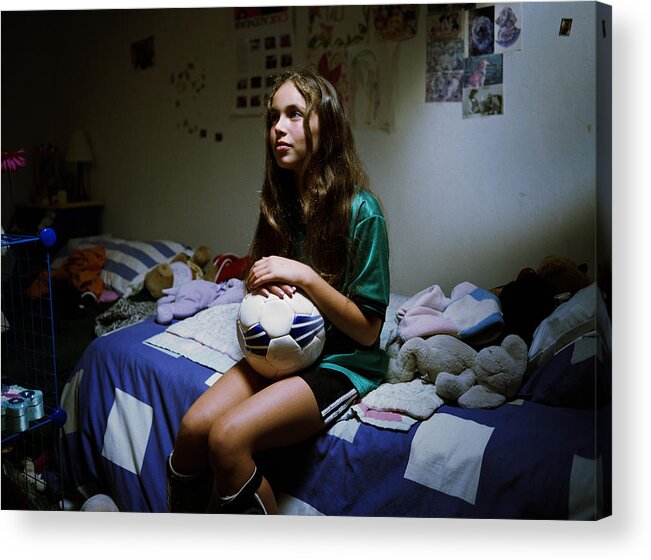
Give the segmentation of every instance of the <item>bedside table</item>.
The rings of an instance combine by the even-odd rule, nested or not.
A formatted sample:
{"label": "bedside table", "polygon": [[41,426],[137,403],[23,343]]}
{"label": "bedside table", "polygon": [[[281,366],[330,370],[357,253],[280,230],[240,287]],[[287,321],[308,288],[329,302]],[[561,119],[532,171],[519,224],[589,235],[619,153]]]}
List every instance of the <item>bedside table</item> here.
{"label": "bedside table", "polygon": [[57,235],[57,242],[55,248],[60,248],[69,238],[97,235],[102,232],[102,215],[104,203],[98,201],[88,200],[90,201],[71,202],[61,205],[24,204],[15,206],[15,224],[22,231],[28,234],[37,234],[39,224],[46,218],[50,218],[52,222],[48,227],[52,227]]}

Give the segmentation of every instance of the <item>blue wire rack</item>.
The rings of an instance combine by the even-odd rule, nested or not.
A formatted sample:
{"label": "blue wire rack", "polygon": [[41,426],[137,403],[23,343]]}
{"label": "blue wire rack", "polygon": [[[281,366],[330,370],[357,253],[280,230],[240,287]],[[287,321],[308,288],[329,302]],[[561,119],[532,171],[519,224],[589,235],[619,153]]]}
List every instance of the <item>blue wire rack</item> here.
{"label": "blue wire rack", "polygon": [[[2,323],[2,451],[3,509],[23,509],[58,510],[63,502],[63,479],[61,471],[60,432],[66,418],[66,412],[60,408],[57,378],[50,263],[50,250],[56,242],[56,233],[46,227],[36,236],[2,234],[2,289],[1,293]],[[5,481],[16,491],[18,507],[5,508]]]}

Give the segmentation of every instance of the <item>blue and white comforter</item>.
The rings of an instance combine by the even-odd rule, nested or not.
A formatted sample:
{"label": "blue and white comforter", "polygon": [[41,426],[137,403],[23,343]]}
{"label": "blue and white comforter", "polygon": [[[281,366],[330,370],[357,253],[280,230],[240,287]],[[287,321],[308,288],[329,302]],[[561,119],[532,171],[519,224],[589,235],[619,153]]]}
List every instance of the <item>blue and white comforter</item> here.
{"label": "blue and white comforter", "polygon": [[[406,431],[391,431],[366,424],[351,416],[338,422],[326,433],[297,446],[263,453],[256,459],[276,490],[281,513],[326,515],[558,519],[596,519],[610,511],[610,471],[610,437],[610,398],[596,365],[603,365],[598,339],[594,339],[594,352],[585,352],[586,339],[581,339],[563,350],[530,377],[519,398],[494,410],[465,410],[444,404],[427,420],[417,422]],[[165,460],[184,412],[220,375],[213,370],[143,343],[164,329],[151,319],[96,339],[86,351],[65,388],[62,403],[69,415],[63,437],[67,476],[82,498],[101,492],[111,494],[121,511],[165,512]],[[560,380],[581,397],[552,390]]]}

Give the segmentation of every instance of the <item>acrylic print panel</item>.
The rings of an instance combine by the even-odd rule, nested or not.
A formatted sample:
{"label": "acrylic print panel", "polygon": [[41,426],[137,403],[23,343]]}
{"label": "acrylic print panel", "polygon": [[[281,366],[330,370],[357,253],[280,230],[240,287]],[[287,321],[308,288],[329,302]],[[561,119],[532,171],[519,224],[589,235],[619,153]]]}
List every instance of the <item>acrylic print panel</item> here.
{"label": "acrylic print panel", "polygon": [[[608,147],[599,147],[609,124],[599,118],[608,102],[608,60],[597,57],[610,46],[603,38],[600,4],[533,2],[520,5],[526,40],[520,49],[472,56],[457,47],[449,56],[454,66],[443,67],[445,54],[432,44],[467,40],[467,19],[456,38],[454,18],[448,29],[438,20],[430,37],[429,10],[422,9],[414,38],[387,42],[397,62],[388,64],[393,92],[394,125],[390,131],[354,126],[353,133],[373,189],[383,202],[391,246],[391,297],[381,341],[401,343],[390,348],[389,371],[422,341],[394,339],[409,322],[396,321],[402,306],[450,325],[452,299],[466,311],[464,317],[480,328],[501,287],[531,273],[548,253],[588,264],[589,278],[607,286],[609,255],[595,240],[596,227],[609,220],[607,171]],[[462,400],[449,395],[442,404],[425,398],[446,380],[431,369],[424,382],[405,358],[404,380],[389,384],[314,438],[291,447],[260,452],[255,460],[276,494],[282,512],[341,517],[378,517],[592,519],[611,513],[609,337],[574,331],[582,325],[559,322],[567,328],[555,336],[547,359],[524,373],[517,391],[495,408],[463,407],[498,394],[473,386]],[[125,212],[111,212],[111,227],[145,240],[145,233],[166,232],[165,238],[196,245],[214,241],[213,251],[247,250],[255,227],[264,165],[264,122],[261,117],[233,118],[231,111],[238,78],[233,10],[186,11],[144,10],[111,12],[110,21],[128,29],[165,29],[156,35],[156,66],[134,72],[128,57],[131,38],[109,32],[101,10],[86,19],[79,11],[67,26],[48,25],[54,16],[44,12],[35,26],[32,13],[2,13],[5,45],[34,45],[2,61],[10,77],[28,69],[37,81],[38,97],[51,100],[53,114],[3,114],[3,138],[23,137],[38,146],[41,129],[57,131],[70,98],[94,101],[74,104],[76,117],[96,128],[98,193]],[[62,439],[68,487],[80,503],[99,492],[108,493],[122,512],[166,512],[166,460],[184,414],[222,372],[200,364],[197,340],[184,338],[175,356],[143,343],[166,331],[165,327],[149,319],[94,339],[66,379],[65,408],[72,411]],[[295,7],[295,52],[307,49],[311,38],[337,38],[351,43],[337,51],[345,61],[355,60],[353,48],[362,49],[359,69],[370,74],[385,68],[362,10],[331,13],[309,28],[310,7]],[[213,120],[225,139],[219,144],[176,133],[177,120],[196,79],[201,92],[192,108],[207,126]],[[586,324],[608,333],[608,290],[593,286]],[[5,79],[2,94],[13,107],[34,92]],[[258,33],[260,52],[282,53],[280,33]],[[183,71],[191,61],[196,71],[170,85],[170,73]],[[247,75],[241,89],[258,88],[267,78]],[[496,352],[510,352],[508,342],[499,338],[485,343]],[[570,37],[557,35],[562,18],[573,19]],[[128,53],[121,57],[105,57],[100,68],[88,53]],[[378,99],[366,89],[362,114]],[[499,7],[492,17],[494,39],[499,39]],[[67,60],[48,73],[43,60]],[[213,324],[218,334],[231,328],[226,319]],[[491,61],[476,79],[476,59]],[[104,89],[91,77],[112,76]],[[575,294],[562,303],[577,312]],[[125,157],[125,149],[136,146],[139,157]],[[538,334],[551,332],[560,312]],[[78,44],[91,38],[98,42],[80,51]],[[450,385],[472,377],[451,374]],[[439,331],[423,340],[434,347]],[[465,113],[460,87],[466,79]],[[337,60],[328,60],[327,70],[337,70]],[[422,306],[406,305],[416,295]],[[496,76],[501,54],[502,81]],[[53,55],[46,47],[59,40]],[[472,346],[459,335],[451,340]],[[224,518],[209,518],[219,528]]]}

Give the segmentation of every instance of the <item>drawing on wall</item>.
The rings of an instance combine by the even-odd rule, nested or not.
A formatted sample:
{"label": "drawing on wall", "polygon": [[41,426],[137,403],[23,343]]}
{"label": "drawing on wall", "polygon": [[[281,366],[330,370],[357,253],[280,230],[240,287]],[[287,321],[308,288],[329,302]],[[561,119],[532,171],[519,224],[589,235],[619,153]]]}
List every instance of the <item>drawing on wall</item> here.
{"label": "drawing on wall", "polygon": [[503,57],[501,53],[468,58],[465,65],[463,83],[463,95],[462,108],[463,118],[470,118],[503,114]]}
{"label": "drawing on wall", "polygon": [[463,11],[458,7],[446,5],[429,5],[427,16],[426,85],[426,102],[460,102],[462,97],[462,82],[464,66],[464,46],[462,21]]}
{"label": "drawing on wall", "polygon": [[133,68],[137,70],[142,70],[147,68],[153,66],[155,53],[154,40],[154,36],[147,37],[148,38],[131,43],[131,63]]}
{"label": "drawing on wall", "polygon": [[175,107],[177,111],[177,128],[182,129],[191,134],[193,134],[201,129],[199,122],[201,118],[197,108],[197,100],[206,86],[206,70],[196,62],[189,61],[181,68],[171,74],[170,82],[175,95]]}
{"label": "drawing on wall", "polygon": [[333,6],[313,6],[308,9],[307,62],[316,68],[318,72],[336,86],[345,104],[349,106],[352,90],[349,74],[348,48],[365,42],[368,34],[369,6],[350,6],[337,5]]}
{"label": "drawing on wall", "polygon": [[350,121],[353,126],[381,129],[387,131],[392,131],[394,124],[393,91],[393,84],[397,59],[397,42],[384,42],[349,48],[351,66],[351,98],[348,106]]}
{"label": "drawing on wall", "polygon": [[237,75],[233,113],[237,115],[259,115],[263,110],[265,94],[273,84],[276,75],[294,64],[294,40],[292,20],[293,10],[289,7],[244,7],[234,9],[235,41]]}
{"label": "drawing on wall", "polygon": [[495,7],[495,53],[501,52],[521,50],[522,34],[522,9],[521,4],[497,4]]}
{"label": "drawing on wall", "polygon": [[373,6],[373,21],[376,37],[382,41],[401,41],[409,39],[416,35],[419,10],[419,5],[383,5]]}
{"label": "drawing on wall", "polygon": [[468,56],[477,56],[494,53],[494,16],[495,10],[493,6],[468,11],[468,22],[467,26],[468,44]]}

